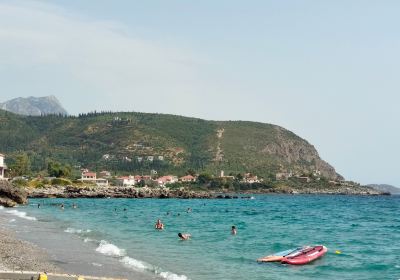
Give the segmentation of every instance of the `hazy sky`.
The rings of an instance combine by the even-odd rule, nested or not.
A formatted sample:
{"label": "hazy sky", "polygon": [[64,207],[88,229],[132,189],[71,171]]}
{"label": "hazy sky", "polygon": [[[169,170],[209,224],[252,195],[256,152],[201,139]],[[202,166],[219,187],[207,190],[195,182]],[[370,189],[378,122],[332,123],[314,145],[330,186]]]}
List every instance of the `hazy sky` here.
{"label": "hazy sky", "polygon": [[364,183],[388,183],[400,186],[399,158],[400,132],[399,128],[400,82],[400,1],[264,1],[203,0],[199,1],[171,0],[151,1],[94,0],[36,1],[0,0],[0,102],[17,97],[55,95],[71,114],[95,110],[134,111],[168,113],[222,120],[250,120],[277,124],[293,131],[316,146],[322,158],[329,162],[346,178]]}

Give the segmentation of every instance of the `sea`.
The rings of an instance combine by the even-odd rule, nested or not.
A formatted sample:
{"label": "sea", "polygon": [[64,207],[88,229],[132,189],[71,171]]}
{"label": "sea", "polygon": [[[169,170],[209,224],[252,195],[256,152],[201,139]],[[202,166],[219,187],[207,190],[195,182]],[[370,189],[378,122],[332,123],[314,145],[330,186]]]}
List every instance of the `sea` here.
{"label": "sea", "polygon": [[[28,205],[12,209],[0,208],[0,215],[7,218],[9,228],[13,229],[20,238],[32,242],[45,249],[57,265],[69,272],[86,275],[94,275],[132,279],[204,280],[249,279],[257,280],[266,279],[349,279],[354,280],[371,279],[400,279],[400,196],[283,195],[256,195],[238,199],[30,199]],[[326,245],[329,253],[308,265],[296,266],[275,263],[257,263],[257,258],[280,251],[304,245]],[[158,218],[166,225],[164,231],[155,230],[154,225]],[[183,241],[178,238],[179,232],[192,234],[191,240]],[[231,228],[235,224],[238,234],[231,235]],[[59,205],[64,204],[64,211]]]}

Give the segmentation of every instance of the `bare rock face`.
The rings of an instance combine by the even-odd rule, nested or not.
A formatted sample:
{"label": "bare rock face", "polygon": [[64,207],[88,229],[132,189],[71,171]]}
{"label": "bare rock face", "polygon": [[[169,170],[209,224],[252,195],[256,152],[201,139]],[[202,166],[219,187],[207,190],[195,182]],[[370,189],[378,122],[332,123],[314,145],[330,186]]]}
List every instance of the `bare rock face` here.
{"label": "bare rock face", "polygon": [[28,200],[27,199],[27,195],[26,191],[22,188],[15,186],[14,186],[10,183],[6,181],[1,181],[0,179],[0,205],[7,207],[13,207],[17,205],[18,204],[26,204]]}
{"label": "bare rock face", "polygon": [[340,174],[336,173],[335,169],[328,163],[321,159],[315,147],[300,137],[291,137],[291,132],[280,127],[276,127],[276,137],[275,141],[268,143],[261,152],[265,154],[272,155],[280,159],[283,165],[287,164],[291,167],[302,166],[303,169],[305,165],[309,166],[307,171],[311,172],[318,169],[324,177],[334,180],[342,180],[343,178]]}
{"label": "bare rock face", "polygon": [[36,116],[52,114],[56,114],[67,115],[67,112],[62,106],[55,96],[47,96],[45,97],[35,97],[21,98],[21,97],[10,100],[0,104],[0,109],[6,110],[18,114],[23,115]]}

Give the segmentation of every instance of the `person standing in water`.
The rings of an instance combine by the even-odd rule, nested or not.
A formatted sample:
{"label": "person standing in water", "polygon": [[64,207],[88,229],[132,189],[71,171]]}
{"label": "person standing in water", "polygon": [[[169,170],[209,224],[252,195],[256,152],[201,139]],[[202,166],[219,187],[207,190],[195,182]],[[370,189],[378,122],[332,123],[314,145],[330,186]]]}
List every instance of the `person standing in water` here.
{"label": "person standing in water", "polygon": [[191,238],[191,234],[186,233],[182,234],[183,233],[178,233],[179,238],[182,240],[189,240]]}
{"label": "person standing in water", "polygon": [[158,219],[155,225],[155,229],[159,230],[163,230],[164,228],[164,224],[160,221],[162,220]]}
{"label": "person standing in water", "polygon": [[237,231],[236,226],[232,226],[231,229],[231,233],[232,235],[236,235],[237,233]]}

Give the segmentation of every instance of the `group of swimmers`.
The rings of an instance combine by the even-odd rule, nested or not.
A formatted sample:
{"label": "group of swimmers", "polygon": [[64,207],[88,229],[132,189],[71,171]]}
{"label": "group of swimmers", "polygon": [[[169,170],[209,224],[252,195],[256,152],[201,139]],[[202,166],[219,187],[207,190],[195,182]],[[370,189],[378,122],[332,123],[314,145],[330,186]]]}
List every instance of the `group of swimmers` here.
{"label": "group of swimmers", "polygon": [[[178,237],[182,240],[189,240],[191,238],[191,234],[187,233],[178,233]],[[158,219],[155,224],[155,229],[158,230],[163,230],[164,228],[164,224],[160,221],[162,220]],[[232,235],[236,235],[237,233],[236,225],[235,227],[234,224],[231,228],[231,233]]]}
{"label": "group of swimmers", "polygon": [[[62,202],[59,206],[61,210],[64,210],[65,208],[64,204]],[[76,209],[77,208],[77,204],[73,203],[72,206],[73,209]],[[37,208],[41,208],[41,203],[38,203],[37,206]]]}

